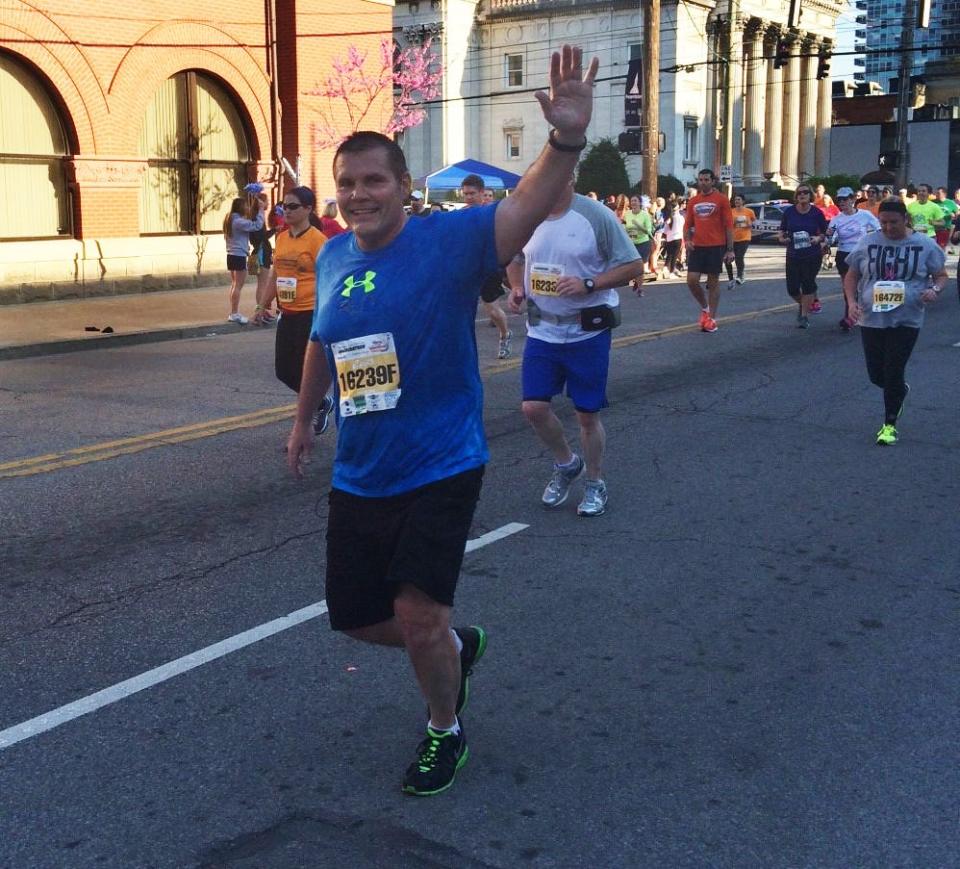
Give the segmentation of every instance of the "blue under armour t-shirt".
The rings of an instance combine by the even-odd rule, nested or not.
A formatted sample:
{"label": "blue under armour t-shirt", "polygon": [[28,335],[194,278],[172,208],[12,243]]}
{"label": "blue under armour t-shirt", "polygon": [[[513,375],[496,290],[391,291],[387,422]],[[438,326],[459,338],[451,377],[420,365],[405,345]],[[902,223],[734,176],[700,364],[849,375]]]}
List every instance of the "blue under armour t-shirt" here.
{"label": "blue under armour t-shirt", "polygon": [[[323,342],[334,379],[338,421],[338,439],[332,479],[333,487],[361,496],[386,498],[486,464],[488,454],[482,422],[483,389],[479,373],[475,333],[476,306],[482,282],[498,269],[494,229],[495,205],[407,221],[401,233],[387,246],[371,253],[359,250],[352,232],[330,239],[321,251],[316,263],[317,297],[311,340]],[[393,408],[344,416],[341,412],[341,385],[334,357],[334,344],[344,353],[366,344],[368,352],[382,352],[384,334],[392,335],[399,372],[399,396]],[[378,356],[373,366],[386,379],[391,357]],[[357,385],[342,375],[347,392]]]}

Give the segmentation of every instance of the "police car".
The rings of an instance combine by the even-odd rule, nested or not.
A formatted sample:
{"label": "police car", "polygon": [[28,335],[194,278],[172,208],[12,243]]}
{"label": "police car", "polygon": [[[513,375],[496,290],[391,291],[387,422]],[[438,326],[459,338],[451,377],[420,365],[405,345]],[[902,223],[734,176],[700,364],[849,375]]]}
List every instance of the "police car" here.
{"label": "police car", "polygon": [[747,203],[746,207],[751,209],[757,217],[751,225],[753,243],[778,243],[778,234],[782,217],[787,207],[791,205],[790,200],[769,200],[764,202],[752,203]]}

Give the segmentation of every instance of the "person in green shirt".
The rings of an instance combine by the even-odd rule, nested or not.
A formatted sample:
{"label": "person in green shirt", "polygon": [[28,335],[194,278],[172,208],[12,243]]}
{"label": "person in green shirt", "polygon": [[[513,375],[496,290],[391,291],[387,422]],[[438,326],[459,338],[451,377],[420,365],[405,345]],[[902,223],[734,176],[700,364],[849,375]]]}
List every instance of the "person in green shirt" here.
{"label": "person in green shirt", "polygon": [[907,205],[907,211],[910,217],[914,230],[927,235],[928,237],[935,238],[938,229],[942,229],[945,224],[944,212],[939,204],[929,199],[933,188],[928,184],[919,184],[917,188],[917,201]]}
{"label": "person in green shirt", "polygon": [[940,206],[944,216],[944,224],[943,228],[937,230],[936,237],[937,242],[942,248],[946,249],[948,245],[951,232],[951,227],[955,218],[960,210],[960,207],[954,199],[950,198],[946,187],[940,187],[937,188],[936,204]]}
{"label": "person in green shirt", "polygon": [[651,215],[643,206],[640,196],[632,195],[629,201],[630,209],[624,214],[624,223],[627,234],[644,263],[649,259],[650,250],[653,233],[653,223]]}

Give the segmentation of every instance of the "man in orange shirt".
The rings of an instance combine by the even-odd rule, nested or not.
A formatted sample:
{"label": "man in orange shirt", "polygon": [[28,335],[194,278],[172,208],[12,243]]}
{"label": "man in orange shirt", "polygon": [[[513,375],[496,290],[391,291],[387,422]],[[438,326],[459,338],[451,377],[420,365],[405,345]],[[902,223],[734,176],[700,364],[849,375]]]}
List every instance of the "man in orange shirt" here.
{"label": "man in orange shirt", "polygon": [[[734,222],[730,203],[726,197],[714,189],[716,177],[710,168],[698,172],[698,193],[688,201],[684,234],[688,257],[687,286],[701,307],[700,326],[703,332],[717,332],[716,315],[720,297],[719,276],[724,264],[734,259],[733,229]],[[700,283],[701,274],[707,275],[706,295]]]}

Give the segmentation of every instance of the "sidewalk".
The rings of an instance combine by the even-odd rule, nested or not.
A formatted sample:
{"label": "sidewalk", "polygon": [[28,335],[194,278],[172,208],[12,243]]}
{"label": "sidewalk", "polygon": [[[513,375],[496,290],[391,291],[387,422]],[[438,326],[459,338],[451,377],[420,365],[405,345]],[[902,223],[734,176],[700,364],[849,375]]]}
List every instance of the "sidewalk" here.
{"label": "sidewalk", "polygon": [[[227,285],[193,290],[179,290],[73,300],[7,305],[0,307],[0,360],[120,346],[258,329],[253,325],[241,326],[227,322],[229,289]],[[255,286],[249,282],[241,295],[241,312],[251,316]],[[108,327],[114,331],[105,334],[102,330]]]}

